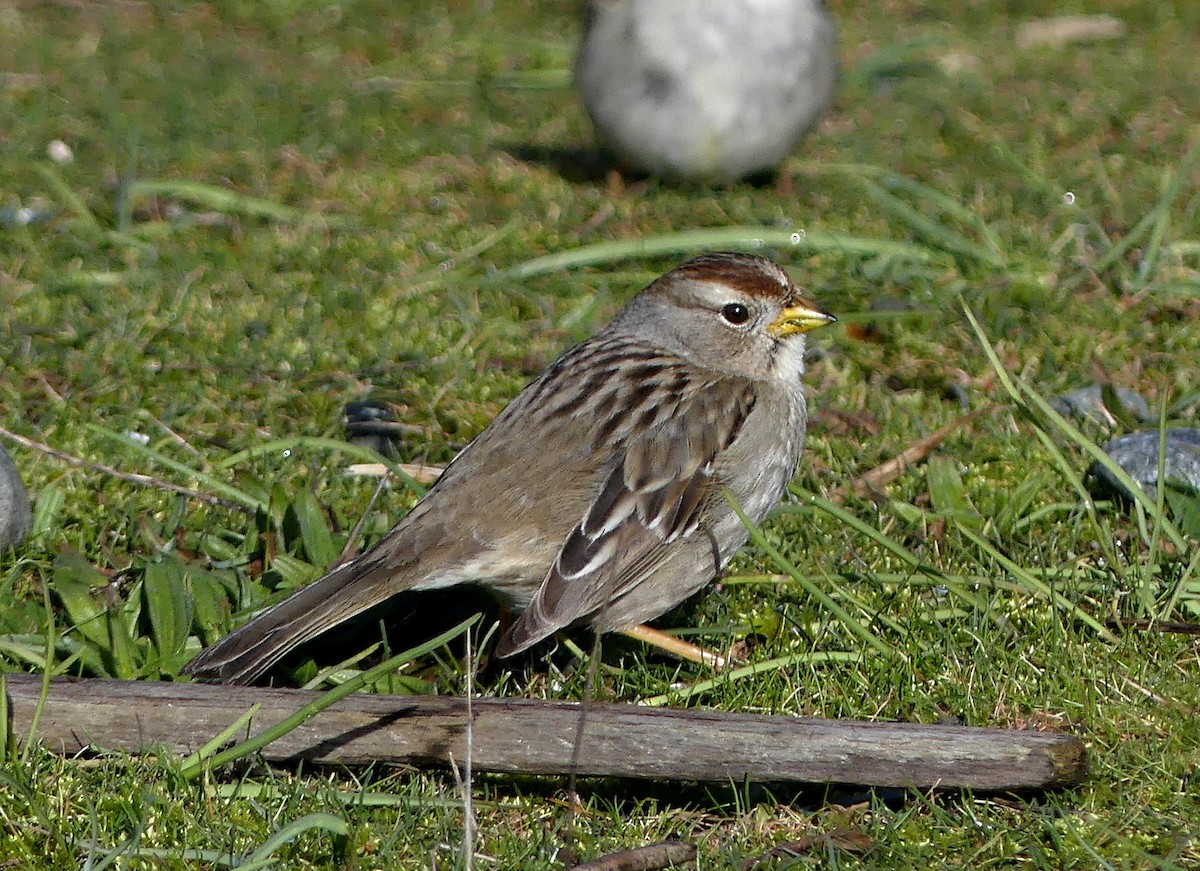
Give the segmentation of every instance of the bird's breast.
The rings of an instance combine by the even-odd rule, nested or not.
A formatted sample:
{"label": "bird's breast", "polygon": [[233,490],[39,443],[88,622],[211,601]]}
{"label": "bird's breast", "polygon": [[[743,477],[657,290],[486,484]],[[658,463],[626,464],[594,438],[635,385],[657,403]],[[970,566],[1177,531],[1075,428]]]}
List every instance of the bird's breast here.
{"label": "bird's breast", "polygon": [[738,436],[717,465],[717,475],[748,517],[756,524],[762,521],[782,496],[796,471],[804,444],[807,420],[805,399],[797,381],[794,390],[782,390],[767,396],[759,396],[751,413]]}

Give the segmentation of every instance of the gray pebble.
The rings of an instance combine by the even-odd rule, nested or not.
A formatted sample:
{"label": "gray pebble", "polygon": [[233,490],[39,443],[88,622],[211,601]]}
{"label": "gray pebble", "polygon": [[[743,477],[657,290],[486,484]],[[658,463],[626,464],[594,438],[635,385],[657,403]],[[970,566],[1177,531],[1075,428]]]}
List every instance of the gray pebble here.
{"label": "gray pebble", "polygon": [[[1102,385],[1094,385],[1071,391],[1051,401],[1051,406],[1064,416],[1090,420],[1105,427],[1114,427],[1118,422],[1104,402]],[[1154,418],[1145,399],[1139,394],[1129,388],[1114,386],[1113,390],[1117,400],[1127,414],[1140,421],[1147,423],[1153,422]]]}
{"label": "gray pebble", "polygon": [[[1152,500],[1157,500],[1159,445],[1159,432],[1155,430],[1137,432],[1113,439],[1103,445],[1103,449],[1130,477],[1142,487]],[[1167,430],[1165,450],[1165,475],[1168,480],[1176,480],[1200,490],[1200,429],[1176,428]],[[1090,490],[1099,498],[1119,497],[1132,502],[1132,495],[1098,463],[1094,462],[1089,469],[1087,477]]]}
{"label": "gray pebble", "polygon": [[28,494],[15,466],[3,447],[0,447],[0,550],[18,545],[30,531],[32,524],[32,514]]}

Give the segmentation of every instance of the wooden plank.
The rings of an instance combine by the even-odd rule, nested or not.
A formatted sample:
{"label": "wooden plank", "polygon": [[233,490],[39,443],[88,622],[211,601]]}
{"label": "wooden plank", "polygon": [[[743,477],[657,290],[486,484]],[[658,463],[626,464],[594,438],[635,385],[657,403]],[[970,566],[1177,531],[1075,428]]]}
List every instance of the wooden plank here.
{"label": "wooden plank", "polygon": [[[577,774],[665,780],[843,783],[907,787],[967,787],[983,790],[1037,789],[1077,784],[1086,774],[1086,750],[1075,736],[1054,733],[645,708],[619,704],[592,704],[575,766]],[[253,733],[280,721],[316,696],[310,691],[198,684],[55,679],[37,733],[51,751],[69,755],[89,749],[186,754],[194,751],[256,703],[263,705],[250,727]],[[457,697],[355,695],[334,705],[266,748],[262,755],[273,763],[307,761],[353,765],[376,762],[442,765],[465,759],[466,703]],[[528,774],[569,773],[580,709],[575,703],[514,699],[476,699],[473,703],[473,764],[476,770]],[[13,732],[22,739],[28,732],[40,689],[40,678],[28,675],[6,676]]]}

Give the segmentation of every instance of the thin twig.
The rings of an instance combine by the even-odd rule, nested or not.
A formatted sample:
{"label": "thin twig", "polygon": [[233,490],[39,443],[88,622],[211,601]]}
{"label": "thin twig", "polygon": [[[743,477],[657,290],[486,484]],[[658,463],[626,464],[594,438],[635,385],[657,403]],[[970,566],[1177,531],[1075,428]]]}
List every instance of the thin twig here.
{"label": "thin twig", "polygon": [[347,540],[345,545],[334,566],[329,566],[330,570],[347,561],[350,557],[366,520],[370,515],[379,497],[387,485],[390,478],[390,471],[385,468],[385,472],[380,478],[376,488],[367,506],[360,516]]}
{"label": "thin twig", "polygon": [[[404,463],[398,463],[397,466],[406,474],[421,484],[432,484],[440,477],[445,467],[440,465]],[[383,476],[389,471],[388,467],[381,463],[356,463],[346,466],[345,475],[370,477]]]}
{"label": "thin twig", "polygon": [[724,670],[727,664],[726,657],[647,625],[641,624],[621,630],[621,634],[662,650],[687,661],[708,666],[718,671]]}
{"label": "thin twig", "polygon": [[254,509],[226,499],[179,485],[146,474],[124,472],[109,466],[80,458],[0,427],[0,435],[23,446],[47,455],[74,466],[93,470],[126,481],[143,486],[171,491],[211,504],[252,513]]}
{"label": "thin twig", "polygon": [[740,867],[740,871],[754,871],[763,865],[774,864],[776,860],[794,858],[806,853],[814,853],[834,847],[851,853],[860,854],[865,852],[873,846],[873,840],[862,833],[850,830],[840,829],[829,833],[815,833],[791,842],[781,844],[761,855],[744,861]]}
{"label": "thin twig", "polygon": [[44,374],[40,372],[37,375],[38,383],[49,398],[57,405],[63,405],[66,401],[61,394],[50,385]]}
{"label": "thin twig", "polygon": [[163,430],[177,444],[185,449],[198,458],[203,458],[201,452],[196,448],[181,435],[175,431],[163,421],[147,410],[141,410],[138,415],[149,420]]}
{"label": "thin twig", "polygon": [[839,504],[852,494],[867,498],[877,493],[887,484],[903,475],[910,467],[924,459],[956,429],[992,411],[997,406],[988,406],[960,417],[943,426],[925,438],[921,439],[899,454],[842,487],[836,488],[827,495],[828,500]]}

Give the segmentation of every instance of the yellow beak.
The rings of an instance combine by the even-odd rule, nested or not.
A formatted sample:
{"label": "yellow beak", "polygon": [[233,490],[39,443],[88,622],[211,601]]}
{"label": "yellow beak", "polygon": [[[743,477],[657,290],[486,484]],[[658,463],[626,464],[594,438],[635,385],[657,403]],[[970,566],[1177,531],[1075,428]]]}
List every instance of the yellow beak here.
{"label": "yellow beak", "polygon": [[782,310],[778,318],[767,327],[767,332],[774,337],[781,338],[794,334],[807,332],[818,327],[835,322],[837,319],[805,302],[799,304],[787,307]]}

